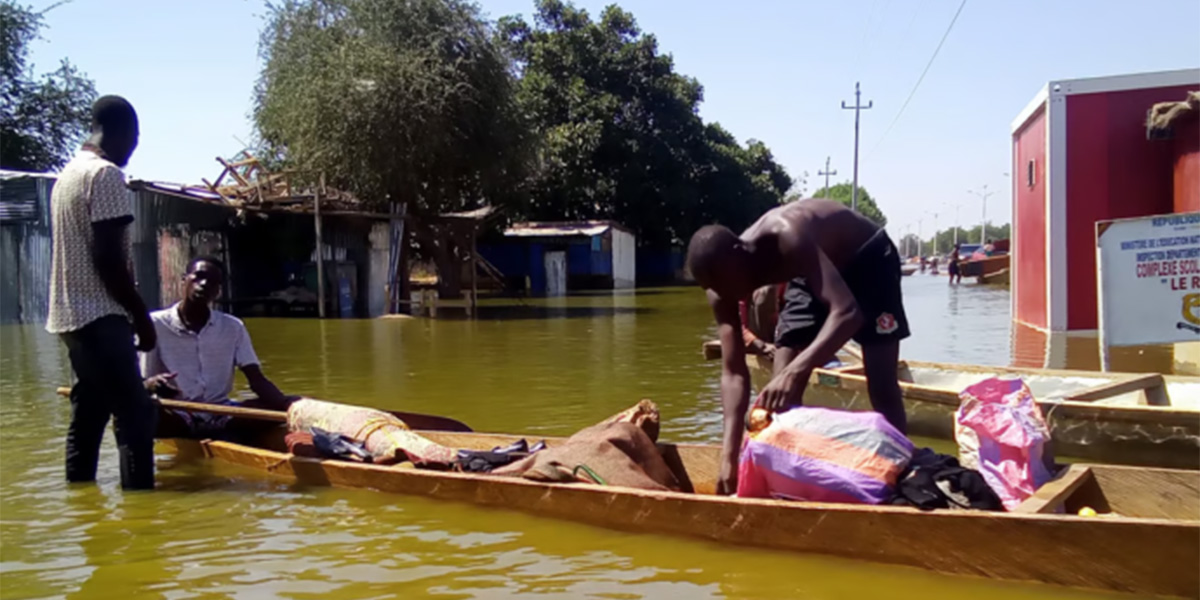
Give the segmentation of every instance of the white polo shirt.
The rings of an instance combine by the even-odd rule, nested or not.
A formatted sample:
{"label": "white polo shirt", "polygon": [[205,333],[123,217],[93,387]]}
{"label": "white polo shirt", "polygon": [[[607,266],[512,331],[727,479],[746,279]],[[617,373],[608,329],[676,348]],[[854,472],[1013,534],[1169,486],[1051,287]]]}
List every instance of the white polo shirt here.
{"label": "white polo shirt", "polygon": [[148,353],[140,354],[143,377],[172,372],[177,374],[174,382],[181,391],[183,399],[204,402],[218,402],[228,399],[232,392],[235,368],[259,364],[246,328],[240,320],[223,312],[212,310],[208,322],[198,333],[187,329],[179,315],[179,303],[168,308],[152,312],[150,316],[155,326],[158,338],[156,347]]}

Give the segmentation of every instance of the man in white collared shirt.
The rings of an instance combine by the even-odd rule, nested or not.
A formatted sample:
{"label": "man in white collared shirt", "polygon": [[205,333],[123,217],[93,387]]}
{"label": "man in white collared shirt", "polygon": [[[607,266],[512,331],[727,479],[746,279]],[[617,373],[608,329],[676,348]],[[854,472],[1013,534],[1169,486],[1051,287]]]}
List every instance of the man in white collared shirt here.
{"label": "man in white collared shirt", "polygon": [[[163,397],[173,397],[198,403],[233,404],[229,397],[233,391],[234,369],[241,369],[257,398],[236,404],[285,411],[290,401],[263,374],[246,328],[239,319],[210,307],[219,295],[224,282],[225,270],[223,264],[214,257],[197,257],[190,262],[184,277],[184,298],[179,303],[151,314],[159,344],[152,350],[141,355],[142,372],[147,386]],[[161,412],[158,437],[223,437],[229,433],[230,419],[203,413],[190,413],[174,410]]]}

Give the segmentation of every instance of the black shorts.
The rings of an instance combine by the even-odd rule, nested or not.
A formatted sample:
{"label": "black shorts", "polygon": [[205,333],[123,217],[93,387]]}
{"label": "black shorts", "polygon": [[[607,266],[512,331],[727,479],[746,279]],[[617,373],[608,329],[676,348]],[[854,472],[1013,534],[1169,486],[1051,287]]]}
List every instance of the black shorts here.
{"label": "black shorts", "polygon": [[[861,344],[889,340],[898,341],[909,337],[910,332],[902,301],[900,260],[898,250],[884,230],[880,229],[839,272],[855,298],[864,319],[863,327],[851,337]],[[804,348],[812,343],[828,316],[828,308],[814,297],[802,278],[795,278],[788,283],[784,296],[784,305],[779,315],[775,336],[777,345],[792,348]]]}

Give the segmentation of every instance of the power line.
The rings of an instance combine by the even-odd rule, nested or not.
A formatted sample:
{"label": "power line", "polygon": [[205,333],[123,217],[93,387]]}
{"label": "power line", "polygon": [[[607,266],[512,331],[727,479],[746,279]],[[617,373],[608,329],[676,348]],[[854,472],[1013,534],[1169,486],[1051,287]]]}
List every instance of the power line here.
{"label": "power line", "polygon": [[926,76],[958,19],[966,5],[967,0],[962,0],[955,14],[934,51],[932,55],[910,93],[902,105],[894,119],[885,130],[875,148],[879,146],[898,121],[911,101]]}

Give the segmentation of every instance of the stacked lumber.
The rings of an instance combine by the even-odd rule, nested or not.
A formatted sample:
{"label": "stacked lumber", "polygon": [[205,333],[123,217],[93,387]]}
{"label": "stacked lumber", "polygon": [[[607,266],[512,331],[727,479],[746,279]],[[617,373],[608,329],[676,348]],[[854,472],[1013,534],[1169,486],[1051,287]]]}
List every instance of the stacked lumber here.
{"label": "stacked lumber", "polygon": [[361,210],[361,202],[351,194],[325,185],[324,174],[305,171],[270,171],[259,159],[244,150],[232,159],[215,158],[223,169],[215,180],[202,179],[203,186],[190,186],[191,190],[199,190],[217,195],[223,203],[240,208],[249,207],[278,210],[292,210],[298,212],[311,212],[319,192],[322,210]]}

